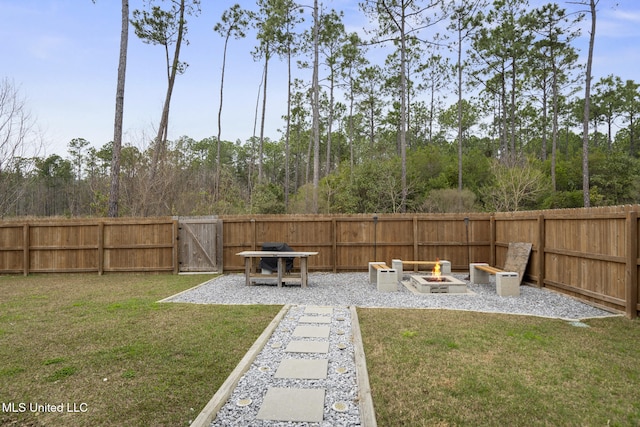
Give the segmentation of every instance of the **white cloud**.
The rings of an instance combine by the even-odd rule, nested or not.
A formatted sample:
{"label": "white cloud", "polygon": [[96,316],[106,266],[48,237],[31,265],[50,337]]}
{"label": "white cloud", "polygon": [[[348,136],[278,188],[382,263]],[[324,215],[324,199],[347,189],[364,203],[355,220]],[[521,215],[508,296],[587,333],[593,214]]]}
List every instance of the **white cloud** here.
{"label": "white cloud", "polygon": [[[635,37],[640,36],[640,10],[605,9],[600,11],[599,15],[596,15],[596,35],[615,39]],[[590,23],[590,19],[588,16],[585,21]]]}
{"label": "white cloud", "polygon": [[630,22],[631,23],[640,23],[640,11],[629,11],[616,9],[612,13],[612,18]]}

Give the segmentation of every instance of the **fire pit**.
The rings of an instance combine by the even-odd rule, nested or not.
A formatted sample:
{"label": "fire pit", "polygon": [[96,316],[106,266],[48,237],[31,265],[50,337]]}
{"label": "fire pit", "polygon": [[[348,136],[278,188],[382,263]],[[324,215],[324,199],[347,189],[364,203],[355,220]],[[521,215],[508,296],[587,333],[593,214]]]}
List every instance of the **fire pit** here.
{"label": "fire pit", "polygon": [[419,293],[458,293],[463,294],[467,293],[467,287],[466,283],[452,276],[414,275],[410,275],[410,283]]}
{"label": "fire pit", "polygon": [[467,287],[466,283],[452,276],[445,276],[441,274],[440,264],[438,261],[435,265],[431,275],[410,275],[410,283],[419,293],[456,293],[465,294],[467,291]]}

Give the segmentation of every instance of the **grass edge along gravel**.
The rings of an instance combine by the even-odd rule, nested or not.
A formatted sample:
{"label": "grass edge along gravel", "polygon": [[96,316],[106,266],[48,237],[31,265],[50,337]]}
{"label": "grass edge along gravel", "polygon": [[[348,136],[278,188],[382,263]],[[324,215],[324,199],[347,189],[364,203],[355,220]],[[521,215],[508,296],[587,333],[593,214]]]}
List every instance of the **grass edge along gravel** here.
{"label": "grass edge along gravel", "polygon": [[213,277],[201,275],[72,274],[61,275],[0,276],[0,425],[45,425],[68,426],[116,425],[161,426],[189,425],[277,313],[282,306],[238,306],[159,303],[161,299],[197,285]]}
{"label": "grass edge along gravel", "polygon": [[604,425],[627,426],[640,426],[640,366],[637,362],[640,351],[640,321],[616,317],[584,320],[578,328],[576,323],[558,319],[446,310],[394,309],[377,309],[359,308],[358,313],[378,426],[419,426],[484,425],[536,426],[563,425],[600,426]]}

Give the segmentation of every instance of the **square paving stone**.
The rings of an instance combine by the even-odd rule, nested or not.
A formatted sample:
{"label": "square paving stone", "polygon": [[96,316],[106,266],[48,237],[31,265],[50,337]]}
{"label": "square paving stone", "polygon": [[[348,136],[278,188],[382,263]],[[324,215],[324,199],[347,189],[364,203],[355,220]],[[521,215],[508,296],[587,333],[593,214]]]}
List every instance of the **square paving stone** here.
{"label": "square paving stone", "polygon": [[280,363],[278,368],[274,375],[275,378],[313,379],[324,379],[327,377],[328,363],[328,359],[318,359],[314,360],[300,359],[283,359]]}
{"label": "square paving stone", "polygon": [[292,335],[295,337],[318,338],[328,338],[330,331],[330,326],[310,326],[300,325],[295,328]]}
{"label": "square paving stone", "polygon": [[320,314],[331,315],[333,312],[333,307],[311,306],[306,306],[304,312],[306,314]]}
{"label": "square paving stone", "polygon": [[301,316],[298,321],[300,323],[311,323],[330,324],[331,322],[331,317],[327,316]]}
{"label": "square paving stone", "polygon": [[302,353],[328,353],[329,347],[329,341],[313,341],[291,340],[285,349],[285,352]]}
{"label": "square paving stone", "polygon": [[269,388],[257,415],[256,419],[282,421],[305,422],[323,422],[323,417],[325,393],[325,388],[304,389],[297,388]]}

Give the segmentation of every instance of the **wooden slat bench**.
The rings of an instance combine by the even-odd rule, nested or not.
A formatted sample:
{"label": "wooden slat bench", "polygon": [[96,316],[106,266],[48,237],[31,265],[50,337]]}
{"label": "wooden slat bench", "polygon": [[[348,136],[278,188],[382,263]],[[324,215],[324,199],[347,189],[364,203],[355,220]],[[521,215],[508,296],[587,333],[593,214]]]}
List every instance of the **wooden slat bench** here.
{"label": "wooden slat bench", "polygon": [[490,275],[496,275],[496,291],[501,296],[517,296],[521,294],[519,289],[528,261],[532,246],[532,243],[510,243],[506,257],[504,269],[497,268],[485,263],[470,263],[469,271],[471,283],[476,284],[488,284]]}
{"label": "wooden slat bench", "polygon": [[475,269],[478,269],[486,272],[490,274],[495,274],[500,272],[504,272],[505,271],[496,267],[489,266],[488,264],[476,263],[475,263],[471,265],[473,265]]}
{"label": "wooden slat bench", "polygon": [[406,261],[398,259],[394,259],[392,262],[392,268],[396,270],[397,272],[398,281],[402,281],[404,278],[404,267],[405,265],[414,267],[414,270],[417,270],[417,267],[421,265],[435,266],[435,264],[439,262],[441,267],[441,274],[446,275],[451,275],[451,262],[446,260],[430,261]]}
{"label": "wooden slat bench", "polygon": [[520,292],[519,288],[520,284],[519,274],[516,272],[505,271],[495,267],[490,266],[485,263],[470,263],[470,279],[472,284],[489,284],[489,275],[495,275],[496,279],[496,292],[501,296],[519,296]]}
{"label": "wooden slat bench", "polygon": [[368,262],[369,276],[370,284],[376,284],[378,291],[385,292],[392,292],[397,291],[398,288],[397,273],[395,269],[391,268],[384,262]]}

